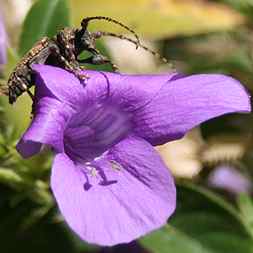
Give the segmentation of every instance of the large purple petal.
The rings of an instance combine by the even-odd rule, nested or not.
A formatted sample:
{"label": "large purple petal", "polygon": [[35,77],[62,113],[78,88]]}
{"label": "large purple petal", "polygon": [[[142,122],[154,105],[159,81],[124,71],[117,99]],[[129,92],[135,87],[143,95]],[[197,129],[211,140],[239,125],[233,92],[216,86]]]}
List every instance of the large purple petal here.
{"label": "large purple petal", "polygon": [[36,88],[37,100],[44,96],[55,97],[62,101],[70,103],[74,106],[80,106],[84,107],[95,101],[96,102],[100,102],[101,100],[106,98],[123,107],[125,111],[130,110],[134,110],[143,106],[150,101],[163,85],[170,80],[177,78],[178,74],[176,73],[156,75],[127,75],[107,72],[89,71],[82,72],[90,77],[86,82],[86,84],[81,84],[77,78],[72,74],[60,68],[44,65],[34,65],[33,68],[37,74]]}
{"label": "large purple petal", "polygon": [[64,152],[63,138],[64,130],[66,124],[74,110],[67,105],[58,101],[58,100],[51,98],[45,97],[39,101],[36,107],[36,111],[35,116],[30,126],[25,133],[17,145],[17,149],[22,156],[26,158],[31,156],[39,152],[43,143],[52,146],[57,152]]}
{"label": "large purple petal", "polygon": [[143,140],[138,138],[129,137],[117,145],[100,161],[96,161],[103,170],[107,178],[113,183],[92,185],[89,189],[85,187],[86,178],[84,172],[80,166],[76,165],[64,154],[58,154],[55,159],[53,166],[51,181],[51,185],[59,207],[63,215],[70,226],[81,238],[91,243],[102,245],[112,245],[129,242],[151,231],[160,227],[166,223],[167,219],[173,212],[175,208],[176,197],[175,186],[172,177],[157,153],[150,144]]}
{"label": "large purple petal", "polygon": [[239,82],[232,78],[227,76],[214,74],[203,74],[190,76],[169,82],[162,87],[159,92],[152,101],[140,110],[135,113],[135,133],[142,137],[154,145],[164,144],[166,142],[180,138],[189,130],[203,122],[212,118],[225,114],[237,112],[248,112],[251,110],[250,103],[250,98],[246,91]]}

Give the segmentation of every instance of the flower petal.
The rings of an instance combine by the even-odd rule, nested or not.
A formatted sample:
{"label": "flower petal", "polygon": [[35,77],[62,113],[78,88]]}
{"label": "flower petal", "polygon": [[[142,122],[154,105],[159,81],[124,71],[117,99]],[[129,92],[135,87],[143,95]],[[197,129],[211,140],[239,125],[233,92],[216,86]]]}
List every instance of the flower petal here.
{"label": "flower petal", "polygon": [[136,112],[134,121],[136,126],[135,133],[148,141],[154,145],[159,145],[183,137],[186,132],[203,122],[212,118],[225,114],[237,112],[250,112],[251,108],[249,95],[239,82],[232,78],[227,76],[214,74],[200,74],[186,77],[172,81],[164,85],[153,100],[143,108]]}
{"label": "flower petal", "polygon": [[[99,102],[100,99],[110,98],[115,103],[122,106],[126,110],[134,110],[148,103],[164,84],[170,80],[180,77],[177,73],[164,74],[158,75],[128,75],[116,73],[93,71],[85,71],[82,73],[90,77],[85,84],[81,84],[77,78],[72,74],[60,68],[44,65],[33,65],[33,69],[37,73],[36,90],[38,100],[43,96],[55,97],[62,101],[70,103],[75,107],[81,104],[82,108],[84,108],[94,101]],[[85,101],[85,105],[80,102]]]}
{"label": "flower petal", "polygon": [[[106,175],[113,183],[105,185],[99,184],[85,190],[84,183],[85,179],[81,168],[77,166],[64,154],[58,154],[54,161],[51,180],[52,189],[60,209],[63,215],[70,226],[83,240],[100,245],[112,245],[129,242],[151,231],[160,227],[166,223],[167,219],[173,212],[175,208],[176,197],[175,186],[172,177],[157,153],[150,144],[139,138],[129,137],[113,148],[100,163]],[[118,169],[112,168],[112,162],[117,165]]]}
{"label": "flower petal", "polygon": [[26,158],[31,156],[39,152],[41,148],[42,144],[47,144],[54,148],[56,151],[61,152],[64,150],[63,141],[63,131],[67,121],[70,117],[73,112],[73,109],[55,99],[46,97],[39,101],[36,107],[36,111],[35,116],[30,126],[25,133],[17,145],[17,150],[22,156]]}
{"label": "flower petal", "polygon": [[85,92],[84,87],[76,77],[72,74],[60,68],[55,67],[47,65],[34,64],[32,67],[36,74],[36,99],[37,101],[43,97],[51,97],[56,98],[61,101],[65,103],[69,103],[76,104],[80,103],[80,100]]}

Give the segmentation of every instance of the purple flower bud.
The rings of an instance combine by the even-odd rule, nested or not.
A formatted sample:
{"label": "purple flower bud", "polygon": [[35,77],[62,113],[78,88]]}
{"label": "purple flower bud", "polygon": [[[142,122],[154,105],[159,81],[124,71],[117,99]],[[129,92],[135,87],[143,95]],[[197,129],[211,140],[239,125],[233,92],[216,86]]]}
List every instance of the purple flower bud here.
{"label": "purple flower bud", "polygon": [[228,191],[229,192],[236,194],[243,193],[250,193],[250,192],[252,188],[251,181],[244,175],[238,170],[233,167],[229,165],[221,165],[217,167],[216,167],[209,176],[208,181],[209,185],[213,187]]}

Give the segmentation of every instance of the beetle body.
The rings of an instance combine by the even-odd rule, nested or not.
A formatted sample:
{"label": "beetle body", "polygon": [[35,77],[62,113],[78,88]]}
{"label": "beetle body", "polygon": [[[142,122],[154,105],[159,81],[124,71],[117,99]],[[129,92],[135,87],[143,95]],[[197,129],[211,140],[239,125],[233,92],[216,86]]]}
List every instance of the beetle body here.
{"label": "beetle body", "polygon": [[51,45],[54,45],[54,42],[49,39],[50,38],[44,37],[34,45],[32,49],[27,52],[22,58],[13,71],[10,75],[10,76],[7,83],[8,87],[9,103],[12,104],[16,101],[17,97],[23,93],[23,92],[28,91],[31,86],[33,85],[31,64],[44,64],[50,54],[50,51]]}
{"label": "beetle body", "polygon": [[[136,49],[139,46],[155,54],[154,52],[141,45],[137,36],[134,31],[129,28],[118,21],[108,17],[97,16],[93,17],[87,17],[82,20],[80,29],[66,27],[61,30],[52,38],[45,37],[36,43],[23,57],[10,75],[7,85],[8,85],[8,91],[1,92],[9,96],[9,103],[12,104],[16,101],[19,96],[26,92],[33,98],[33,94],[29,90],[30,87],[34,85],[34,76],[32,68],[32,64],[47,64],[63,68],[72,73],[85,85],[84,81],[89,78],[80,71],[84,68],[82,64],[110,64],[113,70],[117,72],[117,68],[113,63],[100,53],[96,47],[96,40],[104,36],[111,36],[127,40],[136,45]],[[99,32],[89,32],[87,29],[89,22],[95,19],[108,21],[117,24],[131,32],[136,36],[136,41],[123,36],[111,33],[98,31]],[[90,52],[91,56],[86,59],[79,59],[78,56],[84,51]]]}

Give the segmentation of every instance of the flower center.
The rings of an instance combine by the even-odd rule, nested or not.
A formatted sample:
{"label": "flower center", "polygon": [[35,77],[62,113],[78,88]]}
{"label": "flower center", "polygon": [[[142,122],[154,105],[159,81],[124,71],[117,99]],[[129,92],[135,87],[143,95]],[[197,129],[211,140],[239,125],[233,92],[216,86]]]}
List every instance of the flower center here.
{"label": "flower center", "polygon": [[107,155],[110,148],[127,136],[132,129],[131,114],[123,111],[117,105],[105,104],[96,104],[77,113],[73,116],[64,132],[64,143],[65,151],[73,161],[81,166],[81,170],[84,175],[86,182],[83,189],[88,190],[91,186],[90,180],[97,179],[99,178],[99,185],[109,185],[117,182],[113,180],[108,179],[106,175],[111,175],[111,171],[119,171],[122,167],[114,161],[109,159]]}

